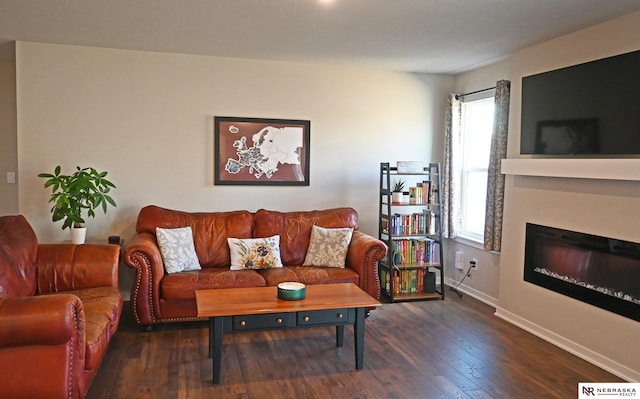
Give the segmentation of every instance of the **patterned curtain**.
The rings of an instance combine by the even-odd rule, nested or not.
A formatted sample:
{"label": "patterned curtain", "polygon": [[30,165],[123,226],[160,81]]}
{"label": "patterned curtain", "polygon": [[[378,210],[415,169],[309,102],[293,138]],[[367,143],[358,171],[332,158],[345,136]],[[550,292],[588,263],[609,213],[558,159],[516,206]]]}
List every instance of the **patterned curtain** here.
{"label": "patterned curtain", "polygon": [[445,238],[455,238],[459,233],[461,226],[461,181],[462,146],[461,127],[461,102],[454,93],[449,96],[446,118],[444,159],[442,171],[442,188],[441,192],[442,212],[442,233]]}
{"label": "patterned curtain", "polygon": [[506,158],[508,129],[510,90],[510,81],[505,80],[501,80],[496,83],[494,117],[494,126],[491,141],[490,158],[488,172],[484,239],[484,250],[500,252],[501,248],[502,225],[503,219],[504,189],[505,178],[501,171],[501,160]]}

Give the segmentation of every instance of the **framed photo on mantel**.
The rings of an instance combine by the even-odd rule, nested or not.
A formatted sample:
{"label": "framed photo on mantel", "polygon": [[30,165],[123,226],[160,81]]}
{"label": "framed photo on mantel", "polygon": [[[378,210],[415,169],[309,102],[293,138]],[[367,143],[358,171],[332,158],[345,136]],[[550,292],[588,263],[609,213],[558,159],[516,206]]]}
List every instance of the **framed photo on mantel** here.
{"label": "framed photo on mantel", "polygon": [[215,138],[214,171],[216,185],[260,185],[309,186],[310,121],[304,120],[248,118],[244,117],[221,117],[215,116],[214,120]]}

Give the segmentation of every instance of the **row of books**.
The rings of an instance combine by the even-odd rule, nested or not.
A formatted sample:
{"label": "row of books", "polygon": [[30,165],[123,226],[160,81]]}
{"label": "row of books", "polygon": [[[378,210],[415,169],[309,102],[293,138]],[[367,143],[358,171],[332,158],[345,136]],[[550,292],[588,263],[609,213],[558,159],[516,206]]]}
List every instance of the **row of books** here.
{"label": "row of books", "polygon": [[[398,266],[405,264],[415,265],[435,263],[438,261],[439,244],[434,240],[427,238],[421,238],[419,239],[407,239],[393,240],[392,244],[391,253],[393,257],[393,265]],[[398,253],[400,259],[398,259]]]}
{"label": "row of books", "polygon": [[393,275],[388,271],[386,270],[381,273],[381,282],[386,291],[387,295],[391,296],[392,291],[394,295],[400,294],[421,293],[431,293],[435,292],[435,272],[430,272],[426,269],[406,269],[399,271],[393,271]]}
{"label": "row of books", "polygon": [[429,204],[434,202],[435,194],[434,190],[436,189],[435,186],[432,186],[430,181],[417,182],[415,187],[409,187],[409,204]]}
{"label": "row of books", "polygon": [[384,234],[401,235],[417,235],[436,234],[435,212],[428,210],[424,210],[426,211],[407,214],[394,213],[389,219],[386,214],[381,216],[382,227],[382,231]]}

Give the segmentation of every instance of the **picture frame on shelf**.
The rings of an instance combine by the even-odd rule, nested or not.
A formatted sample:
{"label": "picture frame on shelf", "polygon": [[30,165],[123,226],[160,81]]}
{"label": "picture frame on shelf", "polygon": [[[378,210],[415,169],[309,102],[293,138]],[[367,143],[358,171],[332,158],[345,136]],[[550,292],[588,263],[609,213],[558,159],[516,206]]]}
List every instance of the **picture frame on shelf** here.
{"label": "picture frame on shelf", "polygon": [[423,173],[423,163],[420,161],[397,161],[396,167],[398,173],[415,174]]}
{"label": "picture frame on shelf", "polygon": [[214,121],[214,185],[309,186],[310,121],[306,120],[215,116]]}

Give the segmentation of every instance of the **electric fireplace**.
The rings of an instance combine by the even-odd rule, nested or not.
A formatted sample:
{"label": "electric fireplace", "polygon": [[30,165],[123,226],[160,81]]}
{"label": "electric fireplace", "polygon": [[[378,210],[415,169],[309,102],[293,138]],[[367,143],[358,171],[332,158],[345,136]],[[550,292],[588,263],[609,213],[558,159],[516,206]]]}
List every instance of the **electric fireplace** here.
{"label": "electric fireplace", "polygon": [[527,223],[526,230],[524,279],[528,282],[635,320],[640,322],[640,244],[622,240]]}

